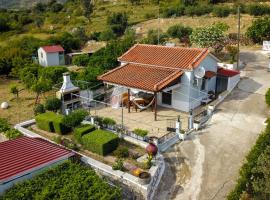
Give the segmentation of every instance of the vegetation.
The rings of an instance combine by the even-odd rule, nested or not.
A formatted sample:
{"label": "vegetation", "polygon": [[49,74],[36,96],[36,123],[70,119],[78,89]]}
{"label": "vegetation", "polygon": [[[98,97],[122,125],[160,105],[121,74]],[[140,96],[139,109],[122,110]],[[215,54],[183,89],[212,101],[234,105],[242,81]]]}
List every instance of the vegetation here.
{"label": "vegetation", "polygon": [[125,167],[124,169],[124,164],[122,159],[117,159],[115,163],[113,164],[112,168],[113,170],[117,170],[124,171]]}
{"label": "vegetation", "polygon": [[112,152],[113,151],[117,148],[118,144],[118,136],[111,132],[103,130],[96,130],[92,132],[90,133],[92,134],[86,134],[82,136],[82,140],[85,147],[89,150],[93,152],[101,155],[105,155]]}
{"label": "vegetation", "polygon": [[59,134],[65,134],[69,132],[70,132],[70,128],[66,126],[63,122],[64,120],[64,116],[60,114],[58,114],[51,112],[45,112],[47,113],[40,114],[35,117],[36,123],[38,127],[39,128],[46,131],[51,132],[55,132]]}
{"label": "vegetation", "polygon": [[34,111],[35,116],[39,114],[45,113],[46,109],[45,111],[45,108],[43,104],[37,104],[36,106],[35,104]]}
{"label": "vegetation", "polygon": [[246,160],[243,166],[241,167],[239,177],[235,188],[231,192],[228,196],[228,200],[236,200],[240,199],[241,194],[248,197],[248,199],[255,199],[266,200],[270,198],[270,194],[269,183],[270,183],[269,172],[270,163],[269,162],[270,140],[270,122],[268,119],[268,124],[264,132],[260,134],[255,144],[252,148],[248,155],[246,156]]}
{"label": "vegetation", "polygon": [[43,172],[32,179],[25,181],[21,183],[17,184],[7,191],[1,199],[5,200],[10,199],[17,199],[26,200],[31,199],[35,200],[44,199],[80,199],[84,200],[89,199],[103,199],[110,200],[121,199],[121,192],[119,188],[113,188],[98,176],[95,171],[86,166],[68,161],[60,165],[52,168]]}
{"label": "vegetation", "polygon": [[127,158],[129,156],[129,152],[127,147],[119,147],[114,151],[114,155],[118,158]]}
{"label": "vegetation", "polygon": [[82,125],[74,129],[74,137],[78,143],[82,144],[82,136],[95,130],[95,126],[87,124],[86,125]]}
{"label": "vegetation", "polygon": [[181,41],[186,38],[190,38],[188,37],[190,36],[192,32],[192,28],[188,27],[189,26],[184,26],[180,24],[178,25],[174,25],[170,27],[167,31],[167,33],[170,37],[174,38],[178,38]]}
{"label": "vegetation", "polygon": [[102,121],[103,125],[109,126],[107,125],[112,126],[116,124],[116,121],[115,120],[111,118],[105,117],[105,119],[104,117]]}
{"label": "vegetation", "polygon": [[140,129],[138,128],[133,131],[136,135],[143,137],[147,136],[149,132],[146,130]]}
{"label": "vegetation", "polygon": [[270,39],[270,18],[268,17],[264,17],[266,18],[259,18],[253,21],[251,26],[247,29],[247,35],[253,42],[257,43],[261,42],[260,43],[264,40]]}
{"label": "vegetation", "polygon": [[16,129],[12,128],[8,129],[10,130],[5,131],[4,135],[10,140],[11,139],[15,139],[20,137],[24,135]]}
{"label": "vegetation", "polygon": [[57,112],[61,107],[62,103],[61,100],[55,97],[51,97],[47,99],[45,103],[45,109],[49,111]]}
{"label": "vegetation", "polygon": [[270,88],[269,88],[266,93],[265,96],[265,101],[268,106],[270,106]]}
{"label": "vegetation", "polygon": [[8,129],[9,131],[9,125],[7,120],[3,118],[0,118],[0,133],[3,132],[7,131]]}
{"label": "vegetation", "polygon": [[76,110],[72,112],[68,115],[65,116],[63,120],[63,122],[67,127],[74,128],[80,125],[81,123],[85,118],[88,114],[89,113],[85,110],[83,109],[80,109]]}

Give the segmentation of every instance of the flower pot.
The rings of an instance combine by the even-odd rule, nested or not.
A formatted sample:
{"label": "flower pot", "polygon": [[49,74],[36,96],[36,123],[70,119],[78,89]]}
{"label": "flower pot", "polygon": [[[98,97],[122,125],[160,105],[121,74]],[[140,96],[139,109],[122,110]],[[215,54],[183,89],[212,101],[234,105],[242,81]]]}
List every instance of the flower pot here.
{"label": "flower pot", "polygon": [[139,175],[139,176],[138,180],[140,184],[145,185],[150,183],[151,179],[151,174],[147,172],[141,172]]}

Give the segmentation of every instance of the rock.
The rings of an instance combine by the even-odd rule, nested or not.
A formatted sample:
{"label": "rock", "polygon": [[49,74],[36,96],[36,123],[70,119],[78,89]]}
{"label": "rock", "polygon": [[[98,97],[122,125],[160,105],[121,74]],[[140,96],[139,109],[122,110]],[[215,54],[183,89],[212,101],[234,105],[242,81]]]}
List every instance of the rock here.
{"label": "rock", "polygon": [[2,102],[1,107],[3,109],[7,109],[9,106],[10,105],[6,102]]}

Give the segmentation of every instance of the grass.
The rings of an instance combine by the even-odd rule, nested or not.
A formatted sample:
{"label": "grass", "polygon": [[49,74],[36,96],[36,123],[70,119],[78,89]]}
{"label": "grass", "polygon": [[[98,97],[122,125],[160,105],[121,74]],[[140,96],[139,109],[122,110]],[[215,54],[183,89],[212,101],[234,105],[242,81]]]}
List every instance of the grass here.
{"label": "grass", "polygon": [[[0,117],[2,118],[6,118],[11,124],[11,125],[34,118],[34,114],[33,109],[35,101],[35,93],[25,89],[23,85],[20,81],[8,79],[0,76],[0,104],[5,101],[9,102],[10,107],[6,110],[0,109]],[[10,93],[9,88],[11,84],[15,84],[17,85],[19,89],[23,89],[19,94],[19,98],[17,101],[14,95]],[[44,102],[45,97],[41,95],[40,100],[40,102]],[[48,95],[47,93],[46,96]]]}

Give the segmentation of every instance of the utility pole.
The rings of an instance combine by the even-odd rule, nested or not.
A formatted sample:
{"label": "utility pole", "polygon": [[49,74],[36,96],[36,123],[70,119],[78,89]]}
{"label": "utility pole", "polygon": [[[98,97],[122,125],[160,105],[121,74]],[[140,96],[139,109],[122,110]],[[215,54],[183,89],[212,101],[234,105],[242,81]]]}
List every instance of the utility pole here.
{"label": "utility pole", "polygon": [[237,41],[238,39],[237,43],[238,41],[237,46],[238,51],[237,56],[237,70],[239,70],[239,66],[240,52],[240,6],[238,6],[238,28]]}
{"label": "utility pole", "polygon": [[160,43],[160,1],[158,0],[158,46]]}

